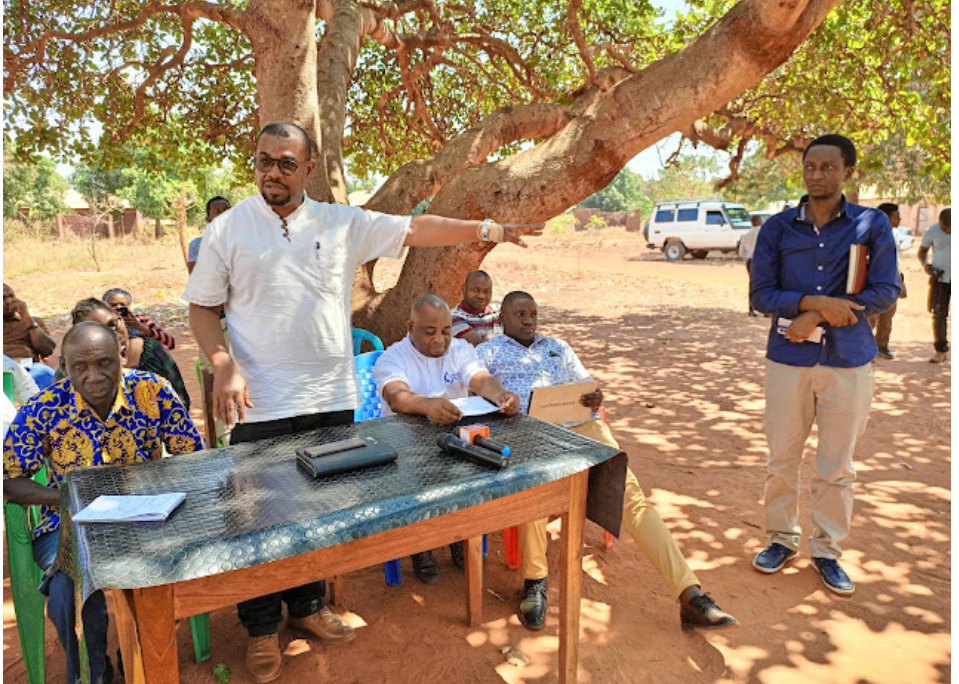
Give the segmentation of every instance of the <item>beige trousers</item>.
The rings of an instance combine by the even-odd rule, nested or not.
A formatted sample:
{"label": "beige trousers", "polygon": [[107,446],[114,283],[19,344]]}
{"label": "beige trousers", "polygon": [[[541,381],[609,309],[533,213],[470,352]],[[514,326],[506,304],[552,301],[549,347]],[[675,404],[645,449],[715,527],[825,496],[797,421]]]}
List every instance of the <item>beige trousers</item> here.
{"label": "beige trousers", "polygon": [[[668,586],[673,597],[677,599],[686,588],[701,584],[686,562],[670,532],[656,510],[648,505],[645,495],[632,471],[627,468],[622,524],[632,537],[639,548],[647,557]],[[524,579],[539,579],[547,576],[548,568],[546,556],[547,538],[547,520],[543,519],[519,526],[519,537],[522,550]],[[603,421],[595,420],[570,428],[573,432],[619,448],[608,427]]]}
{"label": "beige trousers", "polygon": [[809,544],[811,556],[838,559],[843,554],[838,543],[847,536],[851,525],[855,471],[853,457],[856,444],[864,432],[873,395],[874,381],[871,363],[855,368],[839,368],[826,366],[798,367],[778,363],[767,359],[765,378],[765,430],[769,448],[764,500],[765,524],[770,540],[793,549],[797,549],[802,532],[799,522],[799,499],[800,465],[814,419],[818,427],[818,444],[815,473],[811,485],[814,528]]}

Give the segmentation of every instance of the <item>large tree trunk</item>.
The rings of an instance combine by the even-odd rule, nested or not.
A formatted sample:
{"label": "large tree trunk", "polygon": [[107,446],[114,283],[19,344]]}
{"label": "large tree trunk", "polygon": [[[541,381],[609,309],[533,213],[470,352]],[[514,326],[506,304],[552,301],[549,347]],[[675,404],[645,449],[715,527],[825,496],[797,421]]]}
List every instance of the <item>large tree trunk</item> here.
{"label": "large tree trunk", "polygon": [[259,113],[258,128],[275,121],[291,121],[303,127],[311,136],[319,148],[312,153],[319,162],[307,186],[307,193],[312,199],[329,202],[334,200],[320,152],[323,148],[319,116],[317,84],[317,45],[315,31],[315,5],[311,0],[252,0],[248,9],[244,29],[252,42],[255,58]]}

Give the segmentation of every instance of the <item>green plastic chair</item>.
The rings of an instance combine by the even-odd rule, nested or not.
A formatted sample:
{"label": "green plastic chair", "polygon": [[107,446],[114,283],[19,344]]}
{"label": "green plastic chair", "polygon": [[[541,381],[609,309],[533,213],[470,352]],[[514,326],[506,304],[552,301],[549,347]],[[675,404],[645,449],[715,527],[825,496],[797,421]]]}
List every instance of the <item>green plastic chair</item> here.
{"label": "green plastic chair", "polygon": [[[42,577],[42,570],[33,559],[31,531],[39,517],[39,506],[26,507],[5,500],[3,505],[10,583],[22,653],[29,684],[45,684],[44,646],[45,642],[45,598],[38,590]],[[196,661],[203,662],[211,658],[210,622],[208,613],[190,617],[190,622]],[[4,394],[13,402],[12,373],[4,372]],[[42,485],[47,483],[46,470],[41,470],[32,479]],[[81,657],[85,659],[85,648],[81,648]]]}

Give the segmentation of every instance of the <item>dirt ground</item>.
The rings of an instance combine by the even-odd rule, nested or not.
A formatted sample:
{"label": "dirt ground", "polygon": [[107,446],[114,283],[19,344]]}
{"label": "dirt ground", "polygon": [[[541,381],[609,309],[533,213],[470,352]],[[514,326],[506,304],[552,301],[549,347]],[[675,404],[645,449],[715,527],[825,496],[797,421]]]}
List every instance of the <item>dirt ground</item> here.
{"label": "dirt ground", "polygon": [[[500,296],[517,287],[531,292],[541,304],[541,331],[568,340],[604,388],[611,426],[650,498],[667,523],[706,590],[743,623],[739,629],[710,633],[681,633],[677,606],[631,539],[622,538],[604,551],[601,529],[587,523],[580,651],[581,683],[740,683],[916,684],[950,681],[951,485],[950,366],[931,366],[931,323],[923,304],[927,286],[912,250],[903,255],[910,294],[895,317],[891,346],[899,358],[875,365],[877,383],[871,421],[857,452],[856,510],[843,564],[858,587],[853,598],[838,598],[823,588],[803,546],[801,559],[776,576],[762,576],[750,568],[750,559],[764,544],[761,503],[766,449],[762,431],[764,342],[769,319],[746,317],[747,276],[741,262],[725,257],[673,265],[645,249],[640,238],[611,230],[574,238],[542,237],[527,251],[501,246],[485,261]],[[525,631],[514,614],[522,582],[519,573],[504,568],[501,536],[494,533],[485,567],[485,622],[475,630],[465,626],[465,580],[441,550],[441,581],[431,587],[419,584],[405,559],[403,587],[387,588],[379,566],[345,576],[346,600],[338,609],[358,630],[357,640],[335,648],[289,641],[283,682],[419,684],[423,682],[534,683],[557,681],[558,576],[551,574],[549,619],[542,633]],[[10,283],[38,314],[51,316],[58,332],[64,332],[64,312],[79,299],[120,283],[135,293],[138,305],[178,336],[176,356],[193,397],[198,396],[193,367],[196,349],[178,296],[187,278],[174,245],[163,245],[137,265],[106,264],[105,270],[25,275]],[[213,683],[211,664],[226,663],[236,682],[249,682],[242,665],[246,638],[232,607],[212,614],[213,658],[209,663],[193,663],[189,631],[183,624],[178,635],[182,682]],[[4,583],[3,675],[7,683],[26,683],[6,569]],[[62,654],[49,623],[46,641],[48,681],[63,681]],[[507,664],[499,649],[508,644],[521,651],[532,661],[525,668]],[[808,484],[812,458],[803,468],[802,523],[810,531]],[[559,544],[550,546],[550,566],[559,567]],[[378,277],[388,279],[397,263],[378,268]]]}

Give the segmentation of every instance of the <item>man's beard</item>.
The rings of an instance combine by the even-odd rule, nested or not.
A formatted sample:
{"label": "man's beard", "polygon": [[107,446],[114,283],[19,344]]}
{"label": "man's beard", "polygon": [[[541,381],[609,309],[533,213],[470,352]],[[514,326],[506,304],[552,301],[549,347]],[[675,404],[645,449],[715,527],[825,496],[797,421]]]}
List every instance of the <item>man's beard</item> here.
{"label": "man's beard", "polygon": [[286,205],[290,203],[292,199],[292,193],[286,195],[284,199],[276,198],[271,199],[267,194],[266,191],[261,190],[261,195],[266,202],[268,204],[272,206],[282,206]]}

